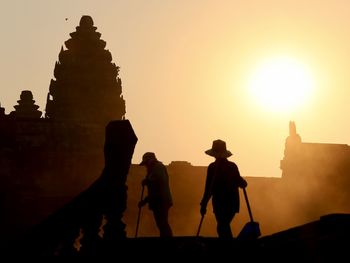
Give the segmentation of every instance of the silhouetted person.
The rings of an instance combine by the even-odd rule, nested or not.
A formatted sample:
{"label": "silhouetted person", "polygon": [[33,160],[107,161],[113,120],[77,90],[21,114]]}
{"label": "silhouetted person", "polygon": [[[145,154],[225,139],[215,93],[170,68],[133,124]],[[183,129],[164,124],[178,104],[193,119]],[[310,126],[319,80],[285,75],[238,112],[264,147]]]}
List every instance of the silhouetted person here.
{"label": "silhouetted person", "polygon": [[148,203],[149,205],[149,209],[153,211],[154,217],[156,224],[159,229],[161,237],[172,237],[173,235],[172,230],[168,222],[168,212],[173,203],[169,185],[169,179],[166,167],[162,162],[158,161],[154,153],[152,152],[147,152],[143,155],[142,162],[139,164],[147,167],[147,174],[145,178],[142,182],[142,186],[147,186],[148,194],[144,199],[139,202],[138,206],[141,207]]}
{"label": "silhouetted person", "polygon": [[204,194],[200,204],[200,212],[203,217],[206,213],[207,204],[212,196],[212,204],[217,223],[217,233],[220,238],[231,238],[233,237],[230,224],[234,217],[239,211],[240,200],[239,199],[239,193],[238,189],[239,187],[243,188],[247,186],[247,182],[240,176],[239,170],[236,164],[226,159],[232,155],[232,153],[226,149],[226,143],[221,140],[214,140],[212,146],[212,148],[204,152],[215,158],[215,161],[211,163],[208,167]]}

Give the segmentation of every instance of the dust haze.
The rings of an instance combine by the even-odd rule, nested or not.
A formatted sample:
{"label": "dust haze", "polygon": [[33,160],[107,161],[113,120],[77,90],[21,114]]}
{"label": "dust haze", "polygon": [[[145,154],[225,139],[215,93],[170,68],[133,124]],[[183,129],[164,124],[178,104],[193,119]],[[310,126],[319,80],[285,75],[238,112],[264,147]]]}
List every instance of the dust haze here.
{"label": "dust haze", "polygon": [[[260,224],[262,235],[267,235],[316,220],[324,215],[332,213],[349,213],[350,211],[347,201],[349,197],[348,188],[350,179],[347,172],[350,168],[350,162],[347,157],[350,152],[347,145],[300,143],[292,155],[290,150],[281,163],[281,178],[245,177],[248,183],[247,192],[254,220]],[[200,220],[199,204],[203,194],[207,167],[196,167],[186,162],[172,162],[168,167],[170,182],[174,203],[169,212],[169,221],[176,236],[192,236],[196,234]],[[123,219],[127,225],[127,236],[134,237],[138,210],[137,206],[140,196],[142,179],[145,175],[145,171],[140,167],[133,165],[130,169],[128,180],[128,206]],[[159,236],[151,211],[147,206],[142,208],[138,236]],[[233,220],[231,225],[234,236],[238,235],[240,231],[249,220],[247,206],[241,189],[240,191],[240,211]],[[211,204],[209,201],[208,210],[202,225],[200,235],[205,236],[216,236],[216,222],[212,210]]]}

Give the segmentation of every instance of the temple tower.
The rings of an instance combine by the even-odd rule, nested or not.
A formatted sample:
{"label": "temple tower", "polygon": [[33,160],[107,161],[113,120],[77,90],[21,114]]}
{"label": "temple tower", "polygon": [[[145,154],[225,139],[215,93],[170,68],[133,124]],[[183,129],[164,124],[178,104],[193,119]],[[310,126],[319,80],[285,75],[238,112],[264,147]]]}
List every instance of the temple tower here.
{"label": "temple tower", "polygon": [[20,96],[20,100],[17,101],[18,103],[19,104],[14,106],[15,110],[10,113],[10,116],[17,118],[40,118],[42,114],[42,112],[38,110],[39,106],[35,104],[35,100],[33,100],[33,96],[31,91],[29,90],[26,90],[22,91]]}
{"label": "temple tower", "polygon": [[112,63],[112,57],[110,51],[105,49],[106,42],[100,39],[101,35],[96,29],[90,16],[82,16],[79,26],[76,27],[76,31],[70,34],[71,38],[65,42],[66,50],[62,46],[59,56],[59,60],[55,63],[54,76],[56,78],[51,80],[50,87],[47,100],[45,117],[53,120],[98,123],[104,126],[112,120],[123,120],[126,112],[125,107],[125,101],[122,95],[122,85],[121,80],[118,76],[119,72],[119,67]]}

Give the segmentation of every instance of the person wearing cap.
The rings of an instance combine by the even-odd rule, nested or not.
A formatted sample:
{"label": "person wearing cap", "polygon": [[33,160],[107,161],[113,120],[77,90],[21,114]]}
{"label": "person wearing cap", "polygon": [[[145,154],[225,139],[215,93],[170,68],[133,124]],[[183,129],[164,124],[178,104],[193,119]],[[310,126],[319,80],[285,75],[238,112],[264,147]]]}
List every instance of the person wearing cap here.
{"label": "person wearing cap", "polygon": [[168,221],[168,212],[173,203],[172,197],[169,184],[169,179],[166,167],[162,162],[158,161],[154,153],[152,152],[146,152],[143,156],[141,163],[139,165],[146,167],[147,171],[145,178],[142,182],[142,186],[147,186],[148,195],[144,199],[139,202],[138,206],[141,207],[148,203],[149,209],[153,211],[155,221],[158,228],[160,232],[160,237],[172,237],[173,233]]}
{"label": "person wearing cap", "polygon": [[226,143],[221,140],[214,140],[212,144],[212,148],[204,152],[215,158],[214,162],[210,163],[207,169],[207,174],[204,193],[200,205],[200,212],[203,217],[206,213],[206,207],[211,197],[213,209],[217,223],[217,233],[220,238],[232,238],[233,236],[230,225],[236,213],[238,213],[240,204],[238,187],[243,188],[247,186],[247,183],[240,175],[239,169],[235,163],[228,160],[232,153],[226,149]]}

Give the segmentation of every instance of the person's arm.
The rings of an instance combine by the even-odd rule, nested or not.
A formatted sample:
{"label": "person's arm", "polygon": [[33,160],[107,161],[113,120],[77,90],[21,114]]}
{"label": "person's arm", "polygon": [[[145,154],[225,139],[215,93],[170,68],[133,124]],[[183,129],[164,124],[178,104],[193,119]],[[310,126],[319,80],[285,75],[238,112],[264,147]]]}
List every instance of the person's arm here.
{"label": "person's arm", "polygon": [[[138,206],[140,208],[146,205],[149,201],[149,197],[147,195],[146,197],[139,201]],[[146,186],[148,186],[150,182],[148,174],[147,174],[143,180],[142,180],[141,184],[143,188]]]}
{"label": "person's arm", "polygon": [[238,167],[235,164],[236,174],[238,175],[237,178],[237,183],[238,187],[243,188],[247,187],[248,183],[247,185],[247,182],[240,174]]}
{"label": "person's arm", "polygon": [[242,177],[240,175],[240,180],[239,187],[242,188],[246,188],[248,184],[246,180]]}

